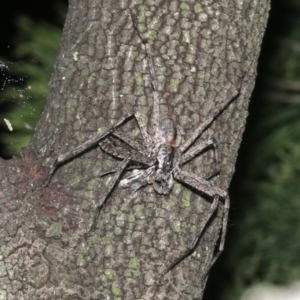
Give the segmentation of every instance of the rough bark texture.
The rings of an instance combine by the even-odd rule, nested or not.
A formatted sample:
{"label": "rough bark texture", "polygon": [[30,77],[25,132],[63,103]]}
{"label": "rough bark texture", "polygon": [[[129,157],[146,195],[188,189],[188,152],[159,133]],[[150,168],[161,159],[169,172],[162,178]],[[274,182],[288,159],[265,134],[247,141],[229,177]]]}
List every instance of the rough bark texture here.
{"label": "rough bark texture", "polygon": [[[47,175],[48,168],[59,153],[63,153],[87,139],[92,134],[108,127],[127,112],[140,111],[148,120],[151,116],[153,100],[144,48],[132,24],[130,13],[134,12],[138,18],[140,29],[151,45],[159,84],[162,116],[170,116],[178,125],[185,140],[207,115],[218,110],[220,103],[230,97],[230,91],[241,86],[239,97],[230,104],[197,141],[213,136],[218,140],[221,163],[221,173],[211,181],[226,191],[234,171],[234,166],[246,121],[248,104],[255,80],[257,60],[269,10],[269,1],[238,0],[200,1],[147,0],[141,1],[121,0],[71,0],[63,34],[61,49],[50,84],[47,104],[31,143],[20,159],[0,161],[1,173],[1,200],[0,299],[201,299],[206,281],[203,275],[212,259],[218,241],[223,210],[223,203],[202,237],[194,255],[187,258],[166,275],[160,286],[156,281],[160,271],[183,251],[194,236],[210,204],[209,200],[177,183],[169,196],[158,196],[150,186],[135,193],[118,188],[114,191],[100,215],[95,234],[87,239],[84,234],[89,230],[96,202],[109,182],[109,176],[102,179],[99,175],[120,163],[96,147],[60,167],[47,188],[32,191],[33,186],[41,184]],[[208,153],[200,156],[184,169],[201,175],[209,174],[212,169],[212,154]],[[132,120],[123,130],[135,136],[139,130]]]}

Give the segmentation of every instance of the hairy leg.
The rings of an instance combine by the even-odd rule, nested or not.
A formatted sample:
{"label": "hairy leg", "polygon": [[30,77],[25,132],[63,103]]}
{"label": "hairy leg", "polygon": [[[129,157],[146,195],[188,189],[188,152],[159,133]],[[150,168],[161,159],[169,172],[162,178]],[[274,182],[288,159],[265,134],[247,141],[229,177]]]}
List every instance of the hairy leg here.
{"label": "hairy leg", "polygon": [[119,179],[129,163],[130,163],[131,158],[129,154],[122,162],[119,166],[110,183],[108,188],[105,193],[98,202],[96,210],[95,210],[93,218],[92,223],[89,230],[86,234],[86,238],[87,237],[91,236],[94,232],[96,228],[97,221],[101,210],[103,206],[115,187]]}
{"label": "hairy leg", "polygon": [[222,104],[220,108],[218,109],[216,113],[208,116],[206,118],[193,132],[192,136],[183,143],[180,147],[181,152],[184,153],[195,141],[199,136],[214,120],[225,107],[234,99],[239,95],[239,91],[237,90],[235,90]]}
{"label": "hairy leg", "polygon": [[215,197],[213,196],[218,195],[223,198],[227,197],[227,192],[217,187],[206,180],[192,173],[189,173],[185,171],[183,171],[178,168],[177,168],[174,173],[174,177],[176,181],[182,182],[203,193],[211,197]]}
{"label": "hairy leg", "polygon": [[202,235],[205,228],[216,210],[218,206],[219,200],[219,195],[215,195],[212,203],[205,217],[200,226],[200,228],[197,235],[196,236],[192,241],[185,252],[176,259],[162,271],[162,276],[169,272],[171,270],[184,259],[188,256],[191,255],[198,243]]}
{"label": "hairy leg", "polygon": [[99,142],[104,139],[111,134],[118,128],[130,120],[135,117],[135,114],[128,114],[118,120],[112,127],[104,131],[105,132],[95,134],[86,141],[82,143],[76,147],[67,152],[63,154],[58,155],[53,165],[51,166],[49,174],[44,184],[40,187],[38,188],[43,188],[47,186],[49,183],[51,179],[53,174],[59,165],[60,165],[69,160],[70,160]]}
{"label": "hairy leg", "polygon": [[219,158],[216,140],[213,138],[201,143],[193,148],[187,151],[181,156],[181,160],[179,165],[182,166],[187,163],[191,160],[195,158],[198,154],[202,152],[208,148],[212,148],[213,150],[215,167],[213,172],[208,176],[206,176],[206,179],[209,179],[219,173],[220,168],[219,163]]}

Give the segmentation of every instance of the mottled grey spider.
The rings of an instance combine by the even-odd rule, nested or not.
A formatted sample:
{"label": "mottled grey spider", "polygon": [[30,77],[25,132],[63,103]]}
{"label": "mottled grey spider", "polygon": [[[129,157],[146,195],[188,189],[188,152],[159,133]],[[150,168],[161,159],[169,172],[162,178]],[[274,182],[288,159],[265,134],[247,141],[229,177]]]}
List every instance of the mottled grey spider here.
{"label": "mottled grey spider", "polygon": [[[225,238],[228,215],[229,203],[227,192],[212,184],[205,179],[190,172],[184,171],[180,168],[208,148],[212,148],[216,167],[214,173],[219,172],[217,145],[215,139],[210,139],[200,143],[191,150],[189,150],[190,146],[196,141],[201,134],[239,93],[237,89],[231,95],[227,95],[218,111],[214,114],[207,116],[205,120],[195,129],[191,137],[183,143],[181,141],[181,135],[175,123],[169,118],[160,121],[159,101],[159,96],[157,90],[157,81],[151,54],[150,44],[141,35],[137,26],[136,18],[133,16],[133,24],[145,47],[151,78],[151,82],[153,89],[153,97],[152,128],[147,128],[145,122],[139,112],[124,116],[109,129],[99,134],[94,135],[88,140],[77,147],[64,154],[59,155],[51,169],[47,181],[43,186],[46,186],[49,182],[53,173],[58,166],[81,153],[97,143],[104,151],[113,156],[123,160],[117,169],[110,172],[114,174],[109,186],[97,204],[98,213],[94,219],[95,221],[101,209],[108,198],[119,181],[121,187],[125,188],[129,187],[136,191],[147,185],[152,185],[156,193],[163,195],[169,195],[173,187],[175,181],[183,183],[204,194],[212,198],[213,201],[205,218],[202,222],[198,233],[186,251],[161,273],[165,274],[187,256],[192,253],[198,242],[207,224],[211,218],[219,204],[219,197],[225,200],[224,208],[223,225],[218,254],[213,261],[214,262],[221,251],[223,250]],[[132,119],[136,120],[144,142],[140,143],[133,139],[126,136],[118,129]],[[130,162],[132,164],[133,174],[124,179],[119,180],[126,169],[128,171]],[[116,139],[130,150],[124,152],[124,147],[118,150],[114,145],[113,139]]]}

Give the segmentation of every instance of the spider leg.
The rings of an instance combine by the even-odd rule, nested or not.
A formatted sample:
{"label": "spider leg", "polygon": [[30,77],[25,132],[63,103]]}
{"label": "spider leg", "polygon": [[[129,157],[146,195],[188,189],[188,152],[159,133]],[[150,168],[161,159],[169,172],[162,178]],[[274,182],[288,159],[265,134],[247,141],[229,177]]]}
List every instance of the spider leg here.
{"label": "spider leg", "polygon": [[157,79],[154,67],[153,60],[151,54],[151,48],[150,44],[146,41],[142,39],[143,43],[144,43],[147,55],[148,62],[153,90],[154,90],[152,94],[154,100],[153,105],[153,109],[152,124],[153,128],[154,138],[155,141],[159,141],[159,137],[160,129],[159,122],[160,116],[159,107],[160,101],[159,96],[157,91],[158,87]]}
{"label": "spider leg", "polygon": [[182,182],[214,198],[209,210],[201,224],[200,229],[197,235],[191,243],[186,251],[178,258],[166,268],[163,271],[162,275],[164,275],[172,269],[185,258],[191,254],[197,245],[199,240],[201,237],[205,228],[212,217],[218,206],[220,197],[225,198],[224,210],[224,214],[222,222],[222,231],[219,248],[218,252],[214,258],[210,266],[212,266],[215,262],[223,250],[225,241],[226,229],[228,219],[229,205],[229,198],[226,192],[217,187],[216,187],[204,179],[195,175],[196,174],[188,173],[183,171],[177,166],[174,170],[174,178],[178,181]]}
{"label": "spider leg", "polygon": [[214,171],[210,175],[206,177],[206,179],[210,179],[210,178],[218,173],[220,169],[219,164],[219,158],[217,148],[217,144],[216,140],[213,138],[201,143],[192,149],[184,153],[181,157],[181,161],[179,165],[181,166],[185,164],[191,160],[197,155],[202,152],[206,149],[210,147],[213,149],[215,167]]}
{"label": "spider leg", "polygon": [[130,162],[131,158],[129,154],[121,163],[116,171],[112,180],[108,188],[103,196],[99,201],[97,204],[97,207],[94,213],[92,223],[89,230],[85,235],[87,237],[91,236],[94,232],[95,231],[97,222],[101,209],[112,192],[122,174]]}
{"label": "spider leg", "polygon": [[139,143],[133,139],[127,137],[123,132],[117,131],[119,132],[113,131],[111,135],[104,139],[99,142],[99,146],[102,150],[115,158],[118,158],[122,160],[126,157],[127,153],[131,153],[131,159],[138,167],[142,165],[143,167],[148,166],[152,166],[155,162],[154,158],[148,155],[148,150],[143,143]]}
{"label": "spider leg", "polygon": [[116,129],[131,119],[136,115],[132,114],[127,114],[119,120],[109,129],[105,130],[104,132],[95,134],[86,141],[73,149],[63,154],[58,155],[53,165],[51,166],[49,174],[45,183],[40,187],[38,189],[46,187],[49,183],[51,179],[54,172],[58,166],[76,156],[83,152],[100,141],[105,138],[109,135]]}
{"label": "spider leg", "polygon": [[210,265],[209,269],[212,267],[223,251],[224,249],[226,233],[227,233],[227,226],[229,213],[230,203],[230,199],[228,195],[227,196],[225,199],[224,205],[224,209],[222,221],[221,232],[220,243],[218,249],[218,250]]}
{"label": "spider leg", "polygon": [[104,194],[97,204],[98,209],[101,209],[102,207],[113,190],[122,174],[131,160],[131,156],[129,154],[121,163],[113,177],[109,186]]}
{"label": "spider leg", "polygon": [[136,191],[140,189],[142,187],[154,182],[154,177],[155,167],[153,166],[151,167],[150,167],[145,170],[140,170],[134,173],[126,178],[122,180],[121,179],[120,186],[123,188],[129,188],[129,187]]}
{"label": "spider leg", "polygon": [[[145,166],[139,165],[141,166],[136,165],[138,166],[133,166],[126,168],[126,171],[131,171],[139,169],[145,169],[149,167]],[[103,177],[117,172],[117,169],[112,169],[112,170],[105,172],[101,174],[100,173],[100,177]]]}
{"label": "spider leg", "polygon": [[159,104],[160,102],[158,94],[155,90],[152,94],[154,99],[153,110],[152,124],[153,128],[154,136],[154,140],[156,144],[160,141],[160,126],[159,121],[160,117],[159,108]]}
{"label": "spider leg", "polygon": [[190,244],[187,250],[176,259],[167,267],[163,270],[162,275],[163,276],[171,270],[185,258],[191,254],[194,250],[197,245],[199,240],[201,237],[203,233],[203,231],[210,220],[212,216],[216,210],[218,206],[219,200],[219,195],[215,195],[213,201],[205,218],[202,222],[200,226],[200,229],[198,233],[194,239]]}
{"label": "spider leg", "polygon": [[148,64],[150,72],[151,80],[151,84],[153,88],[154,92],[152,94],[154,99],[153,108],[153,115],[152,122],[154,137],[154,141],[159,141],[159,109],[159,105],[160,101],[159,96],[157,92],[158,88],[158,83],[153,61],[151,53],[151,47],[148,41],[149,40],[144,39],[141,33],[138,28],[138,24],[136,15],[132,13],[131,15],[134,29],[136,30],[141,40],[144,45],[146,52]]}
{"label": "spider leg", "polygon": [[147,130],[147,127],[145,123],[143,118],[139,112],[137,112],[136,111],[135,116],[136,119],[140,130],[143,138],[147,146],[148,147],[152,146],[152,139]]}
{"label": "spider leg", "polygon": [[235,90],[227,100],[223,102],[221,106],[216,113],[208,116],[207,117],[193,132],[192,136],[187,140],[180,146],[180,149],[182,153],[186,151],[195,141],[198,137],[214,120],[218,115],[232,100],[238,96],[239,92],[238,90]]}
{"label": "spider leg", "polygon": [[222,221],[221,230],[222,230],[221,234],[220,243],[218,249],[218,251],[214,257],[212,261],[207,267],[203,275],[202,276],[203,279],[206,278],[209,272],[223,251],[224,249],[225,240],[227,228],[228,216],[229,215],[230,199],[228,195],[225,199],[223,216]]}
{"label": "spider leg", "polygon": [[174,171],[174,177],[177,181],[182,182],[188,185],[193,188],[194,188],[203,193],[213,198],[216,194],[217,195],[221,196],[223,198],[227,197],[227,192],[211,184],[211,183],[204,179],[192,173],[190,173],[183,171],[179,168],[177,167]]}
{"label": "spider leg", "polygon": [[[115,130],[111,135],[118,138],[120,140],[126,144],[131,148],[137,151],[142,154],[143,154],[147,151],[146,150],[143,144],[139,143],[133,139],[127,136],[122,132],[118,130]],[[144,135],[142,134],[144,140],[146,140]],[[103,143],[103,141],[100,142]],[[136,113],[135,116],[136,118]],[[147,144],[147,141],[146,142]],[[101,148],[101,145],[100,146]]]}
{"label": "spider leg", "polygon": [[92,146],[108,136],[110,134],[117,128],[124,124],[126,122],[134,117],[134,114],[128,114],[120,119],[117,123],[113,125],[110,129],[106,130],[102,133],[93,135],[92,137],[85,142],[81,144],[77,147],[64,154],[59,155],[57,159],[56,158],[56,162],[55,166],[64,162],[79,154]]}

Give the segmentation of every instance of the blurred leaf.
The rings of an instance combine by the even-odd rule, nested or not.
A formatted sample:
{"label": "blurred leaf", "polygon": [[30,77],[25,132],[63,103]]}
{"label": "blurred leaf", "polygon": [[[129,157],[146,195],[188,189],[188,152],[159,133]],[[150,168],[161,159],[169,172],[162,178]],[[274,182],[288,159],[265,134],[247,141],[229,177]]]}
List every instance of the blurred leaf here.
{"label": "blurred leaf", "polygon": [[[24,15],[17,18],[16,22],[19,29],[19,33],[15,40],[16,45],[13,51],[15,62],[7,62],[2,58],[4,66],[2,76],[3,85],[0,102],[0,125],[3,130],[0,134],[0,138],[4,146],[3,156],[8,157],[18,154],[21,148],[27,145],[39,118],[44,106],[48,89],[48,84],[56,57],[59,50],[59,45],[62,28],[57,26],[42,22],[34,22]],[[13,131],[9,131],[4,122],[4,118],[10,121],[13,127]],[[65,14],[66,8],[59,7],[61,17]]]}

